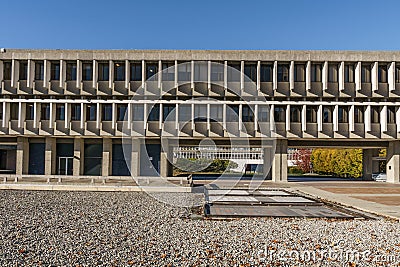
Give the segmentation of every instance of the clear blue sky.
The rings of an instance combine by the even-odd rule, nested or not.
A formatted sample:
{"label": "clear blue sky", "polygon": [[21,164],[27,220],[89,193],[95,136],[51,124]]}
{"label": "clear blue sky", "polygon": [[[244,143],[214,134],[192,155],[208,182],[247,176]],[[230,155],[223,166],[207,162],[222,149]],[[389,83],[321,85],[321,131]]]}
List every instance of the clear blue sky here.
{"label": "clear blue sky", "polygon": [[299,0],[261,1],[186,0],[168,1],[145,0],[141,1],[128,0],[98,1],[80,0],[28,0],[24,1],[12,0],[2,0],[0,10],[1,16],[0,47],[13,48],[90,49],[301,49],[354,50],[400,50],[400,1],[370,0],[328,0],[303,1]]}

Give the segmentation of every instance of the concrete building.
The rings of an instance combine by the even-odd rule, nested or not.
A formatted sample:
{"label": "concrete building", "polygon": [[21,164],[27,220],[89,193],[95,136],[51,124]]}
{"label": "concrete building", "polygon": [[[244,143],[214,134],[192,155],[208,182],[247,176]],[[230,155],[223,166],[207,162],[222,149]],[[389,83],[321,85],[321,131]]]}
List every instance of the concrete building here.
{"label": "concrete building", "polygon": [[[379,148],[387,148],[387,182],[399,183],[400,159],[400,52],[334,51],[172,51],[154,50],[98,51],[76,50],[24,50],[8,49],[0,55],[0,170],[18,177],[40,175],[106,176],[151,175],[158,173],[163,176],[171,175],[171,163],[167,160],[178,146],[196,146],[205,138],[211,139],[218,146],[225,146],[229,140],[246,140],[253,146],[264,150],[263,161],[271,161],[271,171],[265,174],[275,181],[287,181],[287,147],[356,147],[364,149],[364,178],[370,180],[377,164],[373,164]],[[131,149],[127,167],[122,150],[123,124],[127,122],[133,132]],[[270,125],[276,139],[274,152],[261,144],[263,123],[271,123],[275,125]],[[166,147],[161,147],[160,132],[165,126],[165,117],[173,114],[176,123]],[[151,94],[154,88],[162,92],[164,87],[170,88],[156,103]],[[200,83],[196,81],[196,71],[201,64],[206,82]],[[189,125],[180,126],[181,116],[190,121]],[[229,109],[236,113],[238,121],[230,118]],[[211,119],[212,115],[221,117],[222,124]],[[150,164],[145,160],[144,149],[149,153]],[[146,81],[153,78],[153,86],[146,87]],[[236,69],[240,75],[235,76],[229,69]],[[153,76],[161,70],[167,70],[161,75]],[[138,97],[138,90],[143,90],[144,94]],[[249,80],[254,86],[249,91]],[[146,119],[150,107],[154,107]]]}

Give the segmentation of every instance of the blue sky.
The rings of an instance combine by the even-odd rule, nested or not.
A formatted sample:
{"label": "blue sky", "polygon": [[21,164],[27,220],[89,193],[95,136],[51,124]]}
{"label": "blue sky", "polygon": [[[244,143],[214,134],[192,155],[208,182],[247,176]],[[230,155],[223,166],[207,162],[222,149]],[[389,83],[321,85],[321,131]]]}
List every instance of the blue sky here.
{"label": "blue sky", "polygon": [[241,1],[204,0],[194,1],[167,1],[99,0],[95,1],[83,0],[41,0],[33,1],[3,0],[0,8],[1,12],[0,47],[13,48],[88,49],[282,49],[309,50],[313,49],[332,50],[399,50],[400,44],[400,1],[340,0],[329,1],[319,0]]}

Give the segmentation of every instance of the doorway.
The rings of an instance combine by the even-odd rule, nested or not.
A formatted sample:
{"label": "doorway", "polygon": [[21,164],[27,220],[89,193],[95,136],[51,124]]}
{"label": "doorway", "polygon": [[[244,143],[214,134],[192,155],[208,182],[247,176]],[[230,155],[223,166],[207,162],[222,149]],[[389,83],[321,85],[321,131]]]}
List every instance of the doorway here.
{"label": "doorway", "polygon": [[59,157],[58,160],[58,174],[61,175],[72,175],[73,171],[73,157]]}

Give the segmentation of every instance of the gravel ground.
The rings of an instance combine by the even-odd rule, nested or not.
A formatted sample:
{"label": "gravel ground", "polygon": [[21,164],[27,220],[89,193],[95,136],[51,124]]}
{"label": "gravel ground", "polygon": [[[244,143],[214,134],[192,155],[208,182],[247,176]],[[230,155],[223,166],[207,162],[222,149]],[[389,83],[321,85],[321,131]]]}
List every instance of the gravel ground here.
{"label": "gravel ground", "polygon": [[[347,221],[312,219],[288,219],[248,218],[225,221],[203,220],[190,216],[187,209],[173,207],[158,201],[145,193],[133,192],[83,192],[31,191],[0,191],[0,256],[0,266],[205,266],[354,266],[358,262],[357,266],[398,266],[400,255],[400,223],[383,220],[373,221],[363,221],[357,220]],[[359,252],[360,259],[345,260],[346,253],[339,254],[350,250]],[[163,199],[175,199],[183,194],[164,194]],[[199,201],[197,197],[187,193],[185,200],[195,202]],[[318,254],[315,260],[307,258],[307,251]],[[328,259],[327,252],[331,252],[332,260]]]}

